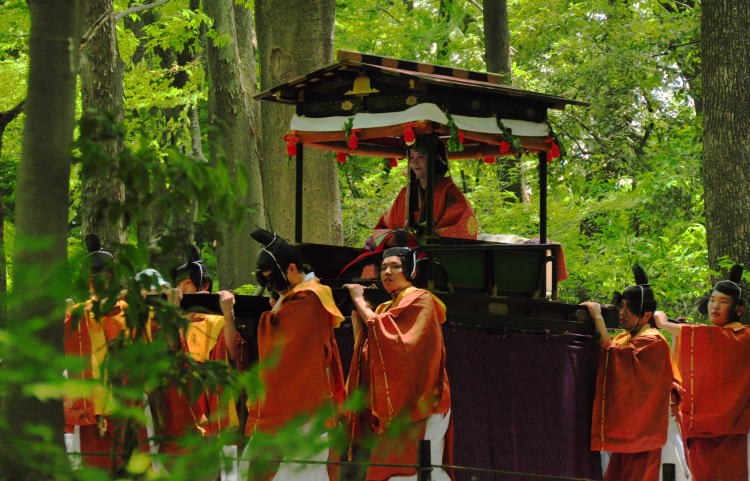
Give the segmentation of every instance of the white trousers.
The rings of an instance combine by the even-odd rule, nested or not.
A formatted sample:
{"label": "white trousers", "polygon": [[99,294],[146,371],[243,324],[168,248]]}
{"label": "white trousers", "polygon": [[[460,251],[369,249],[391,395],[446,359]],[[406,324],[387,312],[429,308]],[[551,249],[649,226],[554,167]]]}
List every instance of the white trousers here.
{"label": "white trousers", "polygon": [[[277,471],[272,480],[273,481],[329,481],[328,468],[326,464],[306,464],[281,462]],[[249,463],[248,459],[250,454],[250,448],[251,444],[249,441],[243,452],[242,456],[243,460],[239,463],[240,480],[248,480]],[[306,460],[320,462],[324,462],[328,461],[329,455],[329,448],[327,447],[314,455],[306,457]],[[319,438],[320,444],[327,446],[329,441],[329,437],[328,433],[323,433]],[[302,429],[303,433],[308,434],[310,426],[305,425]]]}
{"label": "white trousers", "polygon": [[[430,441],[431,464],[440,466],[443,462],[443,455],[445,443],[445,439],[450,423],[451,410],[444,414],[433,414],[427,420],[424,439]],[[432,481],[450,481],[450,478],[444,469],[436,468],[431,471],[431,477]],[[410,476],[395,476],[388,479],[391,481],[417,481],[417,474]]]}

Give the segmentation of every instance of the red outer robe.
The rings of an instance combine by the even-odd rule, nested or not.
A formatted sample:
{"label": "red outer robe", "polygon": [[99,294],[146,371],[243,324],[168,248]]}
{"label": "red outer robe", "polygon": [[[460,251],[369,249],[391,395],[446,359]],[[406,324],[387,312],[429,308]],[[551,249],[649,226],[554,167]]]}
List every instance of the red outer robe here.
{"label": "red outer robe", "polygon": [[272,433],[299,414],[312,414],[326,403],[341,404],[345,393],[340,357],[333,331],[344,319],[334,302],[330,288],[314,280],[300,283],[283,297],[279,309],[262,313],[258,328],[258,347],[261,370],[260,376],[265,388],[264,399],[248,401],[248,418],[244,433],[249,436],[257,430]]}
{"label": "red outer robe", "polygon": [[688,461],[696,481],[723,479],[728,481],[738,479],[747,480],[747,434],[750,429],[750,371],[747,367],[750,362],[750,327],[734,322],[721,327],[703,325],[697,326],[682,326],[677,345],[677,361],[684,378],[685,392],[682,407],[683,428],[688,447]]}
{"label": "red outer robe", "polygon": [[[160,451],[176,454],[186,453],[185,449],[178,445],[174,440],[191,432],[198,433],[201,429],[206,434],[217,434],[221,429],[237,425],[237,416],[231,405],[221,406],[219,392],[204,392],[194,403],[172,384],[160,390],[155,403],[159,406],[158,410],[160,423],[159,434],[167,438],[160,445]],[[186,316],[190,322],[182,340],[182,350],[198,362],[205,362],[209,360],[227,360],[226,348],[223,335],[225,321],[224,316],[193,313]]]}
{"label": "red outer robe", "polygon": [[[445,321],[445,308],[441,301],[426,290],[409,287],[401,292],[394,301],[379,305],[375,314],[367,320],[367,335],[361,335],[356,341],[347,388],[350,393],[359,388],[369,389],[371,430],[376,434],[376,444],[371,454],[370,463],[416,464],[416,441],[424,438],[427,418],[433,414],[445,414],[450,408],[450,390],[445,366],[446,354],[440,325]],[[369,467],[366,479],[378,481],[397,475],[409,476],[417,473],[414,468]],[[395,440],[385,432],[395,420],[406,422],[406,428]],[[350,416],[352,436],[360,436],[357,416]],[[446,439],[446,451],[443,462],[450,464],[452,456],[450,439]]]}
{"label": "red outer robe", "polygon": [[[125,321],[121,308],[125,305],[123,301],[117,303],[114,310],[97,320],[92,311],[92,302],[88,301],[84,307],[80,303],[67,313],[64,322],[64,346],[65,354],[86,360],[87,367],[76,377],[82,380],[101,379],[100,367],[107,353],[107,342],[115,338],[124,329]],[[108,394],[104,386],[94,389],[91,395],[73,399],[64,397],[64,409],[66,430],[71,430],[74,425],[80,426],[80,435],[81,453],[111,453],[115,444],[115,425],[108,416],[106,404]],[[83,455],[83,462],[87,465],[108,469],[112,468],[112,456],[87,456]],[[83,316],[75,324],[73,316],[80,307],[83,307]]]}
{"label": "red outer robe", "polygon": [[660,467],[660,456],[645,455],[647,451],[659,450],[666,443],[670,398],[674,377],[668,343],[658,331],[647,324],[633,338],[627,331],[617,335],[607,347],[603,349],[598,370],[592,420],[591,451],[609,451],[617,453],[639,453],[630,459],[626,456],[621,456],[620,464],[611,466],[618,473],[608,471],[606,479],[620,479],[627,471],[629,462],[642,462],[646,459],[650,460],[642,479],[650,479],[655,470],[657,481]]}
{"label": "red outer robe", "polygon": [[[475,214],[469,202],[455,185],[449,176],[436,180],[433,206],[435,226],[435,234],[439,236],[472,239],[476,239],[478,232],[478,222]],[[376,240],[391,230],[404,228],[407,223],[407,189],[403,188],[399,193],[390,209],[382,215],[373,232],[373,236]],[[423,206],[416,208],[412,207],[412,226],[420,217]]]}

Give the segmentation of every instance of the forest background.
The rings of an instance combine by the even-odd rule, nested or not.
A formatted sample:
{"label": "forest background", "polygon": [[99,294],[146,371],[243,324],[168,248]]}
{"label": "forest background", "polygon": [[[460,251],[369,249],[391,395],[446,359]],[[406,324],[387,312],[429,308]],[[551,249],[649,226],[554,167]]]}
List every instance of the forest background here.
{"label": "forest background", "polygon": [[[221,288],[235,289],[251,283],[256,248],[247,234],[255,225],[270,226],[291,239],[293,167],[283,149],[291,108],[253,102],[251,95],[331,63],[338,48],[471,69],[501,72],[516,87],[587,101],[592,105],[552,112],[550,121],[563,150],[563,158],[549,166],[549,238],[564,245],[570,279],[561,284],[561,297],[565,302],[607,301],[615,290],[632,283],[630,268],[637,261],[647,270],[661,306],[671,315],[693,315],[694,301],[706,291],[718,268],[737,260],[750,265],[747,181],[748,149],[747,61],[748,44],[746,16],[729,1],[508,0],[310,0],[306,1],[162,0],[146,3],[124,0],[36,1],[0,0],[0,183],[3,250],[0,287],[4,292],[10,282],[18,293],[46,285],[60,298],[85,299],[85,282],[55,283],[53,269],[29,270],[58,254],[36,256],[34,246],[51,228],[63,232],[65,251],[73,263],[83,255],[83,236],[91,231],[101,235],[105,246],[130,255],[129,268],[154,267],[166,273],[183,261],[186,244],[197,243]],[[318,200],[306,206],[304,241],[360,246],[406,179],[404,159],[393,169],[382,159],[356,157],[339,166],[331,154],[317,154],[305,165],[306,197]],[[482,232],[536,237],[538,213],[534,157],[513,162],[454,161],[450,175],[474,205]],[[50,76],[44,85],[33,83],[33,46],[67,37],[81,39],[76,49],[66,45],[38,61],[73,69],[73,75]],[[65,122],[50,109],[64,100],[57,90],[71,93],[71,122],[75,119],[74,145],[56,150],[55,122]],[[718,102],[735,107],[734,115],[713,116],[705,109]],[[32,112],[49,122],[41,131],[30,129]],[[33,150],[44,143],[57,154],[45,159]],[[710,51],[713,59],[725,57],[720,76],[705,55]],[[36,205],[21,194],[30,184],[37,192]],[[32,314],[50,318],[51,308]],[[63,228],[52,216],[66,216]]]}
{"label": "forest background", "polygon": [[[549,237],[564,245],[571,279],[561,284],[561,297],[568,302],[610,298],[612,291],[630,282],[630,266],[637,261],[647,269],[662,305],[673,314],[690,315],[693,302],[709,283],[701,162],[700,7],[690,2],[539,1],[509,1],[506,19],[510,42],[500,48],[510,49],[512,85],[590,102],[591,106],[552,113],[551,123],[563,146],[564,158],[550,167]],[[162,163],[172,151],[193,156],[199,166],[214,151],[229,152],[221,142],[209,117],[210,78],[206,42],[221,46],[240,33],[256,38],[251,25],[244,32],[220,33],[210,15],[194,2],[172,0],[156,7],[122,16],[116,23],[116,52],[123,64],[121,114],[125,134],[116,150],[150,147]],[[333,32],[309,19],[305,20],[320,38],[333,33],[333,47],[487,71],[482,3],[475,1],[354,1],[336,1]],[[324,173],[307,181],[329,191],[320,200],[333,206],[322,211],[329,219],[306,225],[305,240],[359,246],[405,182],[403,160],[391,170],[383,159],[357,158],[337,168],[332,153],[320,159]],[[484,164],[482,160],[453,162],[450,173],[475,207],[483,233],[536,237],[538,213],[534,159],[523,160],[521,180],[517,163]],[[251,281],[252,257],[226,254],[242,268],[220,273],[213,248],[217,226],[201,223],[190,210],[191,199],[174,198],[167,214],[160,212],[143,221],[138,236],[154,250],[154,267],[167,268],[176,259],[159,256],[158,239],[171,234],[187,240],[194,236],[221,287],[233,288]],[[0,9],[0,109],[10,112],[26,97],[29,17],[25,2],[5,1]],[[253,202],[266,202],[275,228],[291,238],[291,190],[275,189],[263,173],[288,166],[281,137],[287,130],[282,126],[262,138],[279,146],[259,148],[246,140],[241,148],[259,150],[237,154],[256,157],[246,170],[261,169],[245,179],[265,185],[249,185]],[[82,246],[82,237],[91,230],[104,238],[105,248],[136,234],[133,226],[119,227],[113,216],[92,221],[93,202],[102,202],[91,189],[105,190],[104,199],[112,201],[112,187],[87,186],[79,165],[73,166],[69,212],[71,250]],[[0,160],[7,267],[11,271],[15,178],[22,151],[23,111],[5,127]],[[115,88],[105,84],[85,92],[86,108],[106,106],[106,102],[87,98],[117,96]],[[269,15],[283,19],[306,11],[293,4],[272,9],[258,1],[257,9],[269,8]],[[228,250],[254,251],[247,236],[229,240]],[[101,10],[125,11],[133,2],[98,2]],[[129,185],[115,193],[130,202],[137,187]],[[290,62],[306,46],[285,45]],[[257,125],[247,127],[250,138],[265,126],[254,111]],[[247,67],[262,71],[262,62],[240,57]],[[100,57],[90,60],[117,66],[117,61]],[[99,171],[109,183],[108,164]],[[299,65],[292,65],[294,74],[306,73]],[[338,175],[338,185],[330,185],[331,175]],[[77,118],[83,107],[79,93]],[[110,234],[113,224],[123,232]],[[250,80],[264,77],[251,71]]]}

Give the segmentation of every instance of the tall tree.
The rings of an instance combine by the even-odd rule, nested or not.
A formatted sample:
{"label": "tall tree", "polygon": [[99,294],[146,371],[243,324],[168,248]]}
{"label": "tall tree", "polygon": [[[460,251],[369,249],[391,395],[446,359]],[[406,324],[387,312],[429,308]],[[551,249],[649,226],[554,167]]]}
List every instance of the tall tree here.
{"label": "tall tree", "polygon": [[703,162],[704,176],[704,193],[709,264],[713,269],[717,268],[719,258],[725,255],[750,267],[750,192],[747,187],[750,182],[750,75],[750,36],[746,35],[750,27],[750,18],[743,3],[730,0],[705,0],[702,4],[702,51],[704,126]]}
{"label": "tall tree", "polygon": [[[484,55],[487,71],[503,74],[506,83],[510,83],[512,71],[510,40],[510,30],[508,20],[508,10],[506,0],[484,0],[482,4],[483,9],[484,42],[485,50]],[[513,193],[519,201],[524,200],[523,177],[520,158],[502,157],[498,167],[498,174],[502,187]]]}
{"label": "tall tree", "polygon": [[211,0],[202,2],[204,11],[212,19],[216,37],[207,41],[209,83],[209,140],[212,159],[222,156],[235,164],[235,175],[248,187],[244,198],[237,201],[250,208],[250,214],[241,225],[223,228],[223,238],[217,249],[219,276],[222,288],[229,289],[252,282],[252,270],[258,249],[250,237],[250,232],[257,226],[263,226],[263,197],[257,143],[257,123],[256,106],[252,96],[256,89],[254,50],[251,43],[252,35],[252,21],[251,12],[243,6],[235,4],[234,0]]}
{"label": "tall tree", "polygon": [[503,74],[507,82],[510,83],[511,72],[510,32],[508,24],[508,12],[506,0],[483,0],[483,7],[484,40],[485,48],[485,59],[488,71]]}
{"label": "tall tree", "polygon": [[[33,382],[49,382],[41,359],[32,358],[27,346],[32,345],[35,353],[44,353],[48,364],[51,355],[62,353],[63,334],[61,292],[53,287],[61,283],[59,267],[65,265],[68,221],[68,190],[75,109],[77,61],[79,38],[77,0],[30,0],[31,28],[29,43],[30,60],[23,151],[16,192],[16,239],[14,263],[14,297],[24,302],[14,302],[12,313],[13,325],[6,325],[9,331],[22,332],[26,326],[35,325],[33,332],[25,331],[27,336],[33,336],[3,353],[3,370],[7,372],[30,368],[34,370]],[[63,416],[61,400],[45,401],[22,390],[22,386],[14,386],[3,405],[12,435],[0,434],[0,455],[4,479],[51,479],[70,469],[61,449],[51,450],[43,440],[45,429],[51,442],[63,446]],[[42,321],[30,323],[33,318]]]}
{"label": "tall tree", "polygon": [[[102,123],[97,140],[104,154],[110,157],[117,157],[122,149],[122,137],[111,127],[123,121],[123,64],[118,51],[113,0],[88,0],[80,3],[82,27],[85,31],[82,40],[80,62],[80,72],[83,116]],[[83,179],[82,192],[82,225],[85,233],[97,233],[105,247],[114,247],[125,241],[123,219],[119,214],[122,204],[125,200],[125,189],[122,183],[115,181],[109,176],[91,176]]]}
{"label": "tall tree", "polygon": [[[262,90],[298,77],[332,62],[335,0],[256,0],[255,7]],[[294,219],[295,166],[286,155],[283,137],[288,131],[293,109],[289,106],[263,102],[261,106],[261,132],[262,172],[266,205],[270,214],[273,228],[287,238],[292,239]],[[308,148],[304,154],[304,192],[303,241],[340,244],[343,240],[337,169],[334,157]]]}
{"label": "tall tree", "polygon": [[[145,60],[159,64],[169,82],[169,89],[174,92],[184,92],[184,97],[152,110],[142,117],[154,116],[165,128],[159,130],[158,143],[166,149],[170,148],[183,152],[190,152],[197,162],[208,162],[203,152],[198,102],[187,88],[191,78],[191,64],[198,60],[202,29],[197,33],[183,31],[180,39],[156,43],[144,31],[169,22],[171,17],[192,18],[199,13],[200,0],[189,0],[187,9],[182,9],[178,16],[156,10],[146,11],[139,14],[139,24],[132,23],[134,30],[140,31],[139,49],[149,53]],[[141,241],[150,246],[150,264],[170,269],[182,263],[191,245],[195,244],[197,199],[192,199],[186,202],[176,202],[167,215],[155,210],[141,220],[139,231]],[[167,195],[168,188],[164,186],[154,186],[160,192],[156,195]],[[157,45],[147,49],[150,40]],[[152,205],[150,209],[158,209],[158,205]],[[189,131],[189,142],[185,137]]]}

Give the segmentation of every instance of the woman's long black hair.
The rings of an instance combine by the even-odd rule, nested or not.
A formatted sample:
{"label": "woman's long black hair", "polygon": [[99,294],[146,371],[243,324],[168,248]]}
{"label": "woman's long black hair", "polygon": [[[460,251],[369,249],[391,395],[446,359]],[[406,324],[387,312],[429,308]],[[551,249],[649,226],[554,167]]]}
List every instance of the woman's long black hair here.
{"label": "woman's long black hair", "polygon": [[[433,165],[436,181],[444,177],[448,171],[447,152],[445,145],[436,133],[416,135],[415,144],[407,148],[407,161],[412,150],[426,154],[428,158],[428,163],[431,159]],[[408,224],[414,224],[412,213],[420,208],[421,204],[421,199],[424,198],[425,192],[422,188],[418,178],[409,167],[408,205],[407,206]],[[426,213],[422,211],[419,219],[415,220],[417,224],[423,222],[426,218]]]}

